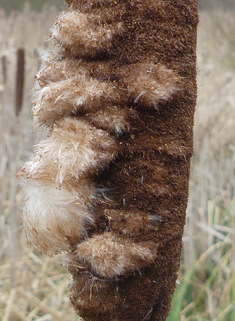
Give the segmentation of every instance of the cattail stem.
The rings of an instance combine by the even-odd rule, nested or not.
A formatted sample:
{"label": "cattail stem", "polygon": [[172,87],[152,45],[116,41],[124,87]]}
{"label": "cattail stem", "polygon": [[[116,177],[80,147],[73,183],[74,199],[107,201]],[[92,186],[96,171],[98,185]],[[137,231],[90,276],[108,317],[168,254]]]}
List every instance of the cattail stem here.
{"label": "cattail stem", "polygon": [[16,81],[16,85],[15,104],[15,111],[17,116],[18,116],[22,108],[23,98],[24,87],[25,69],[25,52],[24,48],[18,48],[17,53],[17,62]]}
{"label": "cattail stem", "polygon": [[7,82],[7,59],[6,55],[3,55],[2,58],[2,68],[3,82],[5,86]]}

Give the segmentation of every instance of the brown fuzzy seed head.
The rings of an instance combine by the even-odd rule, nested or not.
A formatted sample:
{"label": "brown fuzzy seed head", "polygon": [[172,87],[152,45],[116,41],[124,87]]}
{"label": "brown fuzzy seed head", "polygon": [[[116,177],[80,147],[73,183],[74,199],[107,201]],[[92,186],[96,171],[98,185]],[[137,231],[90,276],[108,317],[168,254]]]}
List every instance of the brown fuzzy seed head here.
{"label": "brown fuzzy seed head", "polygon": [[167,101],[173,97],[178,91],[182,90],[182,85],[179,76],[177,76],[177,73],[159,64],[143,63],[138,63],[130,66],[125,72],[123,80],[127,88],[129,99],[136,104],[152,108],[156,108],[161,101]]}
{"label": "brown fuzzy seed head", "polygon": [[123,26],[121,22],[109,21],[113,23],[109,28],[106,21],[102,23],[103,16],[82,13],[78,11],[73,11],[69,10],[61,13],[57,18],[54,26],[51,30],[51,38],[69,53],[76,57],[93,57],[97,55],[101,55],[102,53],[109,52],[112,47],[114,37],[121,34],[123,29]]}
{"label": "brown fuzzy seed head", "polygon": [[[154,251],[154,245],[150,243],[133,243],[127,239],[123,239],[111,232],[106,232],[100,235],[96,235],[79,245],[74,253],[68,254],[67,262],[81,262],[81,265],[85,264],[85,265],[89,264],[94,273],[101,277],[108,278],[114,278],[123,275],[127,275],[139,269],[152,263],[156,256],[156,248]],[[69,259],[70,254],[72,258]]]}
{"label": "brown fuzzy seed head", "polygon": [[33,107],[34,123],[41,125],[49,125],[63,117],[86,111],[95,110],[99,109],[105,104],[110,104],[118,102],[119,96],[115,86],[110,82],[102,82],[87,76],[86,74],[82,74],[59,82],[54,82],[42,88],[37,94],[33,102]]}

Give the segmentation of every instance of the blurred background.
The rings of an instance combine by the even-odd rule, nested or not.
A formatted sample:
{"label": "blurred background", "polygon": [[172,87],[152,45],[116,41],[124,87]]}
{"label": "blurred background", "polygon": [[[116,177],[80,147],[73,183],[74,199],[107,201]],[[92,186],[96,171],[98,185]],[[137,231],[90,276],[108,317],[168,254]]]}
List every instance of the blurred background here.
{"label": "blurred background", "polygon": [[[235,321],[235,200],[234,196],[235,178],[235,0],[201,0],[199,4],[200,14],[200,22],[198,30],[198,102],[195,117],[195,151],[192,162],[187,220],[183,242],[182,263],[176,292],[172,304],[172,309],[168,321]],[[48,258],[38,251],[27,246],[20,217],[21,209],[21,196],[15,175],[19,166],[30,156],[34,144],[47,134],[39,129],[32,129],[31,105],[34,93],[32,88],[35,75],[41,63],[41,55],[44,50],[50,50],[53,46],[46,39],[57,13],[62,7],[62,0],[0,0],[0,321],[26,321],[35,320],[39,321],[64,320],[74,321],[80,319],[72,310],[67,296],[69,277],[61,266],[59,257]]]}

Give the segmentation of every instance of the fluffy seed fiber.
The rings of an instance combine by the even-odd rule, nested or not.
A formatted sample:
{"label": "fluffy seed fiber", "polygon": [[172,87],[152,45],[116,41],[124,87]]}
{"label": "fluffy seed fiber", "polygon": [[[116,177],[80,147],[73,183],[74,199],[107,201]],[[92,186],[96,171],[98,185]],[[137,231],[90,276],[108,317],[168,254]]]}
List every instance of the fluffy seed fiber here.
{"label": "fluffy seed fiber", "polygon": [[156,257],[153,244],[145,243],[136,243],[132,242],[127,239],[123,239],[111,232],[106,232],[102,234],[94,236],[88,240],[78,245],[74,253],[70,254],[71,258],[68,256],[66,260],[68,262],[80,262],[85,265],[89,265],[94,273],[100,277],[109,278],[114,278],[123,275],[128,275],[141,268],[150,265]]}
{"label": "fluffy seed fiber", "polygon": [[112,40],[113,36],[121,33],[123,28],[121,22],[114,24],[112,24],[112,28],[108,28],[107,25],[102,25],[101,18],[99,15],[88,14],[84,14],[80,12],[76,11],[68,11],[66,12],[62,12],[57,18],[54,28],[51,29],[51,37],[54,41],[62,46],[66,50],[71,53],[75,56],[84,56],[93,57],[98,54],[101,54],[102,52],[109,51],[112,45]]}
{"label": "fluffy seed fiber", "polygon": [[117,153],[117,145],[110,135],[106,132],[102,130],[93,128],[84,122],[77,120],[78,119],[65,118],[56,125],[55,125],[49,138],[45,141],[41,141],[37,147],[34,155],[31,160],[22,167],[22,171],[26,173],[28,177],[32,177],[35,179],[44,179],[44,181],[50,180],[62,184],[64,179],[68,181],[72,177],[79,179],[86,175],[87,172],[97,172],[108,165]]}
{"label": "fluffy seed fiber", "polygon": [[116,134],[119,135],[126,132],[129,132],[130,128],[128,120],[135,117],[136,113],[132,110],[129,108],[118,108],[117,106],[113,106],[111,107],[106,107],[101,109],[96,112],[86,114],[86,120],[97,127],[106,130],[112,134]]}
{"label": "fluffy seed fiber", "polygon": [[99,109],[105,103],[114,103],[118,101],[118,95],[115,90],[115,87],[108,83],[98,81],[90,78],[89,79],[85,74],[50,84],[42,88],[37,94],[33,102],[34,106],[33,107],[34,123],[42,125],[43,124],[49,125],[63,117],[88,110]]}
{"label": "fluffy seed fiber", "polygon": [[66,186],[56,187],[53,182],[46,182],[43,180],[27,179],[21,180],[21,186],[24,192],[23,211],[24,226],[26,231],[28,242],[34,244],[46,253],[51,254],[55,254],[64,250],[69,250],[73,244],[75,244],[84,237],[86,233],[85,228],[85,224],[93,224],[93,218],[87,207],[89,203],[94,202],[95,194],[91,185],[89,189],[87,182],[81,181],[79,186]]}
{"label": "fluffy seed fiber", "polygon": [[51,53],[43,63],[39,71],[36,76],[36,82],[39,85],[40,89],[52,83],[60,82],[60,81],[72,78],[79,75],[84,75],[87,71],[82,67],[81,60],[77,59],[66,58],[62,53],[57,54]]}
{"label": "fluffy seed fiber", "polygon": [[181,89],[180,86],[180,80],[176,73],[159,64],[137,63],[130,67],[124,80],[128,89],[128,93],[131,100],[140,105],[151,107],[157,107],[160,101],[166,101],[168,100]]}

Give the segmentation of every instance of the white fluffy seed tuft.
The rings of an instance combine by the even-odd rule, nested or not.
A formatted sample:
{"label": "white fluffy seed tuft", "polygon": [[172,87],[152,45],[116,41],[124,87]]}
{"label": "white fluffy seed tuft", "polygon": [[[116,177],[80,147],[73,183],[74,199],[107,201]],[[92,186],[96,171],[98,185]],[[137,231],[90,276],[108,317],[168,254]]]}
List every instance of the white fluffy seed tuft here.
{"label": "white fluffy seed tuft", "polygon": [[63,183],[64,179],[69,180],[71,177],[79,179],[87,173],[95,172],[107,166],[114,158],[117,152],[117,145],[114,140],[108,133],[100,129],[95,129],[84,122],[76,119],[66,118],[61,121],[53,128],[51,136],[46,140],[40,142],[36,148],[34,155],[22,168],[22,172],[26,172],[26,176],[37,179],[51,180],[61,184]]}
{"label": "white fluffy seed tuft", "polygon": [[57,43],[61,45],[64,49],[69,51],[75,56],[84,56],[93,57],[106,51],[109,51],[112,46],[112,40],[113,36],[121,33],[123,29],[122,23],[118,22],[117,23],[113,23],[111,28],[105,23],[101,23],[101,17],[97,14],[98,15],[90,14],[85,14],[78,11],[67,11],[59,14],[57,18],[54,26],[51,30],[51,38]]}
{"label": "white fluffy seed tuft", "polygon": [[102,82],[88,77],[84,74],[72,78],[63,80],[56,83],[51,83],[43,88],[37,93],[33,103],[33,107],[34,123],[41,125],[49,125],[63,117],[69,115],[86,110],[96,110],[100,108],[105,104],[118,102],[119,97],[112,83]]}
{"label": "white fluffy seed tuft", "polygon": [[56,187],[54,183],[46,182],[48,183],[38,180],[21,178],[21,186],[24,192],[23,209],[23,219],[28,242],[33,244],[48,254],[55,254],[65,250],[69,250],[72,245],[80,241],[86,235],[85,224],[93,224],[93,218],[88,209],[88,203],[87,194],[90,197],[95,194],[91,187],[88,192],[88,184],[84,190],[82,185],[80,189],[76,185],[76,189],[66,187]]}

